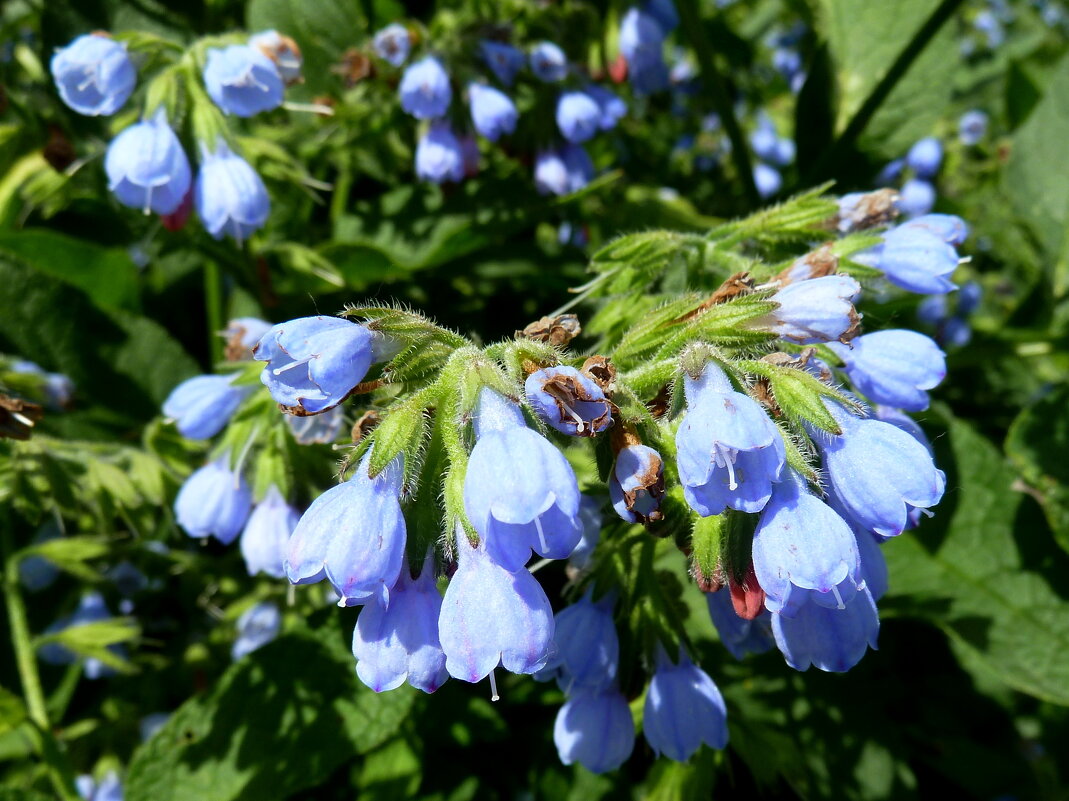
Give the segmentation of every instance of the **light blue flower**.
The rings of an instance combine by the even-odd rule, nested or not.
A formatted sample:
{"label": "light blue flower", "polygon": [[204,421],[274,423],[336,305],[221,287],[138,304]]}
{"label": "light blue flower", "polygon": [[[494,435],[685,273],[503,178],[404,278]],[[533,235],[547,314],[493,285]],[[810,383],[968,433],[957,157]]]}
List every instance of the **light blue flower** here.
{"label": "light blue flower", "polygon": [[655,753],[680,762],[687,761],[704,743],[715,749],[725,749],[728,739],[725,705],[719,689],[710,677],[683,653],[675,665],[664,654],[659,654],[656,671],[651,679],[644,706],[643,719],[644,736]]}
{"label": "light blue flower", "polygon": [[278,403],[288,407],[296,407],[308,414],[317,414],[337,406],[362,381],[370,366],[378,357],[376,345],[383,340],[366,327],[338,317],[317,316],[300,318],[275,325],[262,338],[253,350],[253,359],[268,362],[261,374],[261,381]]}
{"label": "light blue flower", "polygon": [[519,113],[512,100],[501,91],[485,84],[471,83],[468,88],[471,116],[476,131],[490,141],[495,143],[502,135],[514,133]]}
{"label": "light blue flower", "polygon": [[[445,593],[439,623],[439,635],[449,675],[473,683],[490,676],[494,683],[492,671],[500,665],[513,673],[530,674],[543,668],[549,658],[554,631],[552,610],[544,591],[528,570],[523,568],[513,572],[502,567],[488,554],[484,545],[474,549],[458,526],[457,543],[459,565]],[[496,697],[496,686],[491,687]]]}
{"label": "light blue flower", "polygon": [[108,771],[99,783],[95,782],[91,775],[84,774],[77,777],[75,783],[77,789],[80,796],[87,801],[123,801],[124,796],[122,783],[115,771]]}
{"label": "light blue flower", "polygon": [[855,388],[873,402],[916,412],[926,410],[929,405],[928,392],[942,381],[946,373],[945,354],[931,338],[907,329],[890,329],[864,335],[855,339],[849,344],[829,343],[829,347],[843,360],[845,372]]}
{"label": "light blue flower", "polygon": [[445,663],[446,658],[439,641],[438,626],[443,601],[434,580],[432,560],[428,558],[419,579],[411,579],[406,565],[390,592],[388,606],[376,601],[366,604],[360,614],[353,635],[352,650],[357,662],[357,674],[362,682],[376,692],[392,690],[406,682],[427,693],[432,693],[448,679]]}
{"label": "light blue flower", "polygon": [[276,64],[258,48],[247,45],[234,44],[223,48],[208,48],[203,78],[208,94],[216,105],[226,113],[245,118],[277,108],[282,104],[284,97],[284,84]]}
{"label": "light blue flower", "polygon": [[937,198],[935,187],[929,181],[918,178],[913,178],[905,182],[900,191],[896,206],[905,215],[912,218],[928,214],[933,208]]}
{"label": "light blue flower", "polygon": [[933,178],[941,166],[943,155],[943,148],[941,142],[936,137],[926,137],[916,142],[910,149],[906,157],[906,163],[920,178]]}
{"label": "light blue flower", "polygon": [[740,617],[736,612],[729,592],[723,589],[705,594],[710,616],[723,644],[734,657],[740,660],[750,653],[765,653],[774,646],[771,630],[771,613],[765,610],[752,620]]}
{"label": "light blue flower", "polygon": [[66,105],[81,114],[92,116],[105,116],[113,114],[124,105],[135,87],[137,74],[124,45],[104,34],[93,33],[80,36],[54,54],[50,63],[50,70],[61,98]]}
{"label": "light blue flower", "polygon": [[772,321],[770,328],[780,336],[799,344],[816,344],[849,339],[856,331],[860,320],[852,302],[860,295],[861,288],[856,280],[846,275],[835,274],[791,282],[774,294],[770,299],[780,305],[769,316]]}
{"label": "light blue flower", "polygon": [[203,375],[188,379],[173,389],[164,402],[162,410],[165,417],[174,420],[180,433],[190,439],[209,439],[223,428],[243,401],[255,388],[250,386],[232,386],[237,374],[226,375]]}
{"label": "light blue flower", "polygon": [[401,455],[375,478],[368,475],[371,451],[367,451],[351,479],[329,489],[315,500],[301,517],[290,539],[285,564],[286,575],[293,584],[315,583],[325,577],[341,597],[339,606],[357,605],[375,599],[384,604],[389,603],[390,591],[400,574],[406,543],[407,529],[399,501],[403,471]]}
{"label": "light blue flower", "polygon": [[545,558],[568,558],[583,534],[578,519],[579,493],[573,470],[562,453],[541,435],[527,427],[518,406],[492,390],[483,388],[476,409],[475,428],[477,441],[471,453],[464,481],[464,506],[469,519],[480,536],[485,539],[487,553],[500,565],[512,571],[522,570],[533,550]]}
{"label": "light blue flower", "polygon": [[558,99],[556,109],[556,122],[561,133],[566,140],[576,144],[588,141],[597,133],[601,126],[602,116],[601,107],[592,97],[581,91],[568,91],[561,94]]}
{"label": "light blue flower", "polygon": [[231,543],[241,531],[248,517],[252,501],[251,492],[243,477],[230,469],[228,456],[209,463],[194,472],[183,484],[175,501],[174,510],[178,524],[192,537],[214,536],[225,545]]}
{"label": "light blue flower", "polygon": [[879,625],[878,613],[869,589],[863,586],[842,609],[823,606],[809,600],[790,618],[780,615],[772,615],[772,628],[777,646],[791,667],[803,671],[811,665],[828,672],[845,672],[858,663],[869,647],[876,648]]}
{"label": "light blue flower", "polygon": [[609,130],[615,127],[620,119],[627,115],[628,107],[626,101],[617,94],[606,88],[596,84],[589,84],[583,88],[583,92],[597,103],[600,110],[599,127],[603,130]]}
{"label": "light blue flower", "polygon": [[377,55],[395,67],[400,67],[408,58],[411,47],[411,37],[407,28],[398,23],[392,23],[376,33],[373,39],[373,46]]}
{"label": "light blue flower", "polygon": [[406,68],[399,86],[399,92],[402,108],[408,113],[418,119],[433,119],[443,116],[449,108],[453,96],[448,74],[440,62],[434,56],[428,56]]}
{"label": "light blue flower", "polygon": [[759,194],[762,199],[766,199],[779,192],[783,183],[781,174],[774,168],[766,164],[758,162],[753,168],[753,176],[755,185]]}
{"label": "light blue flower", "polygon": [[465,174],[464,155],[461,144],[446,121],[434,121],[421,137],[418,143],[415,155],[415,168],[418,178],[440,184],[449,181],[458,182],[463,180]]}
{"label": "light blue flower", "polygon": [[194,204],[206,230],[217,240],[227,234],[231,235],[239,245],[266,223],[270,210],[270,200],[261,178],[248,162],[231,151],[225,142],[220,141],[213,152],[203,148],[201,167],[194,185]]}
{"label": "light blue flower", "polygon": [[557,650],[545,667],[557,670],[559,686],[569,695],[576,688],[606,688],[614,686],[619,660],[619,642],[612,614],[613,600],[609,594],[594,602],[588,591],[580,600],[558,612],[554,620],[554,642]]}
{"label": "light blue flower", "polygon": [[735,391],[723,370],[710,362],[697,381],[686,375],[684,385],[687,402],[687,413],[676,432],[677,464],[687,503],[702,516],[717,515],[727,507],[754,514],[763,508],[772,494],[772,483],[778,480],[785,461],[785,449],[778,429],[758,403],[747,396]]}
{"label": "light blue flower", "polygon": [[236,625],[237,636],[231,650],[232,659],[236,661],[274,640],[281,629],[281,613],[275,604],[263,602],[247,609],[239,618]]}
{"label": "light blue flower", "polygon": [[287,552],[289,540],[300,518],[299,512],[288,504],[276,486],[272,485],[261,502],[254,508],[241,534],[240,549],[250,577],[261,572],[271,577],[280,578],[285,577],[284,560]]}
{"label": "light blue flower", "polygon": [[890,282],[906,290],[922,294],[940,294],[952,291],[957,287],[949,278],[958,266],[959,258],[955,249],[943,237],[926,227],[912,224],[919,220],[924,220],[934,215],[926,215],[885,233],[881,244],[853,256],[854,260],[882,271]]}
{"label": "light blue flower", "polygon": [[303,59],[300,50],[295,41],[291,38],[280,34],[274,29],[260,32],[250,37],[248,41],[249,46],[258,50],[270,59],[275,65],[283,81],[288,85],[302,81]]}
{"label": "light blue flower", "polygon": [[487,40],[479,42],[482,56],[487,65],[501,83],[506,86],[511,86],[514,82],[516,76],[525,64],[525,58],[522,52],[511,45]]}
{"label": "light blue flower", "polygon": [[959,120],[958,127],[959,141],[966,146],[972,146],[977,144],[985,137],[990,117],[983,111],[978,109],[973,109],[964,113]]}
{"label": "light blue flower", "polygon": [[669,71],[663,56],[665,32],[661,25],[653,15],[633,6],[624,15],[621,21],[618,42],[620,50],[627,64],[629,79],[635,92],[641,94],[650,94],[668,87]]}
{"label": "light blue flower", "polygon": [[561,762],[566,765],[578,763],[591,772],[599,774],[614,770],[622,765],[632,753],[636,736],[633,719],[626,698],[614,687],[598,689],[579,688],[558,711],[554,726],[554,740]]}
{"label": "light blue flower", "polygon": [[586,187],[595,174],[594,166],[587,152],[581,144],[568,143],[563,146],[561,153],[567,176],[567,189],[568,193],[577,192]]}
{"label": "light blue flower", "polygon": [[552,194],[560,196],[568,194],[569,190],[569,176],[567,167],[559,152],[554,150],[540,151],[536,156],[534,172],[534,179],[536,187],[540,194]]}
{"label": "light blue flower", "polygon": [[955,215],[941,214],[927,214],[907,221],[899,226],[896,230],[902,233],[913,231],[922,231],[933,234],[950,245],[959,246],[963,244],[970,234],[969,227],[963,219]]}
{"label": "light blue flower", "polygon": [[136,123],[125,129],[109,144],[105,159],[105,169],[109,182],[109,188],[124,205],[143,210],[146,214],[153,211],[159,214],[171,214],[179,207],[188,192],[192,181],[191,169],[186,155],[176,135],[167,122],[164,114],[161,110],[153,119]]}
{"label": "light blue flower", "polygon": [[531,47],[529,58],[532,71],[539,80],[549,83],[561,82],[568,74],[568,64],[566,56],[559,46],[551,42],[543,41]]}
{"label": "light blue flower", "polygon": [[581,494],[578,516],[582,531],[581,539],[568,558],[569,565],[577,570],[585,570],[590,564],[594,550],[600,538],[601,529],[603,524],[603,515],[601,511],[601,503],[596,499],[590,496]]}

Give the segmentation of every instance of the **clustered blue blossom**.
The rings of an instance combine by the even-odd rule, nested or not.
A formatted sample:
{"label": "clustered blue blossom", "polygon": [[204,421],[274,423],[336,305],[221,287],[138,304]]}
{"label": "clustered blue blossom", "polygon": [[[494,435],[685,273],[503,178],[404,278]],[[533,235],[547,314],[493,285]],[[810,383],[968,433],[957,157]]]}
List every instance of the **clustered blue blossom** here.
{"label": "clustered blue blossom", "polygon": [[[215,239],[230,235],[239,245],[267,222],[271,202],[259,173],[235,150],[229,136],[220,132],[214,141],[197,140],[201,164],[195,178],[187,153],[164,105],[145,108],[144,117],[119,133],[109,144],[104,163],[110,189],[121,204],[160,216],[170,231],[180,229],[194,206],[206,229]],[[281,107],[286,85],[301,80],[301,52],[293,40],[272,30],[252,35],[246,43],[207,48],[201,77],[208,97],[223,114],[246,118]],[[94,116],[115,114],[131,98],[137,84],[137,69],[124,44],[100,32],[81,36],[54,54],[50,69],[62,101],[78,113]]]}

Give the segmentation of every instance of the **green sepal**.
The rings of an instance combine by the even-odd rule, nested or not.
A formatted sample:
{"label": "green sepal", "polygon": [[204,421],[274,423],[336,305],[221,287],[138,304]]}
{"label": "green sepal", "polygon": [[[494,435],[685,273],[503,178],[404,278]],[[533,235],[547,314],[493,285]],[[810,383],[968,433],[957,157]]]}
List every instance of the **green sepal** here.
{"label": "green sepal", "polygon": [[736,362],[736,368],[765,378],[769,383],[772,394],[777,404],[787,418],[795,424],[808,423],[832,434],[841,434],[841,429],[824,404],[822,398],[828,398],[838,402],[850,409],[856,408],[856,404],[840,392],[804,370],[799,368],[777,365],[762,361],[746,360]]}
{"label": "green sepal", "polygon": [[450,422],[436,415],[431,425],[426,448],[410,500],[406,505],[406,515],[408,535],[406,545],[409,566],[413,573],[421,572],[424,560],[446,530],[443,518],[442,500],[448,463],[442,428]]}
{"label": "green sepal", "polygon": [[406,486],[417,471],[424,443],[428,430],[428,423],[425,412],[426,407],[425,402],[429,400],[423,392],[403,402],[394,404],[371,434],[373,445],[368,472],[371,477],[375,477],[384,470],[400,455],[404,455],[406,482]]}
{"label": "green sepal", "polygon": [[262,501],[272,486],[276,487],[285,499],[290,500],[293,490],[292,467],[288,455],[292,440],[285,423],[274,427],[265,439],[264,446],[258,453],[252,468],[252,489],[254,498],[257,502]]}
{"label": "green sepal", "polygon": [[759,515],[747,514],[731,510],[724,513],[725,523],[722,530],[720,561],[724,577],[739,585],[743,584],[752,560],[753,539]]}
{"label": "green sepal", "polygon": [[690,544],[692,561],[697,574],[702,579],[708,581],[714,581],[720,567],[720,560],[727,523],[726,516],[722,514],[706,517],[697,517],[694,521]]}
{"label": "green sepal", "polygon": [[146,92],[144,107],[144,119],[152,119],[159,109],[163,109],[169,124],[174,128],[178,128],[186,111],[185,104],[185,93],[183,83],[184,72],[176,65],[172,65],[160,71],[149,83]]}

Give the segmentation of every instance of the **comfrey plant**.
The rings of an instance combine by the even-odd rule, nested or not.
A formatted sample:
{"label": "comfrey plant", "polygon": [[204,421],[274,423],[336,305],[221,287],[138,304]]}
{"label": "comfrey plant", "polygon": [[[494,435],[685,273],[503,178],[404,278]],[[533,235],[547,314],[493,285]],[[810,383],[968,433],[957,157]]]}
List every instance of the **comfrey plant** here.
{"label": "comfrey plant", "polygon": [[[193,378],[171,396],[168,413],[188,436],[223,434],[178,496],[177,519],[191,535],[241,540],[247,567],[303,585],[327,581],[339,606],[361,606],[352,640],[358,677],[377,692],[409,684],[430,694],[450,678],[489,683],[493,699],[504,693],[501,671],[556,681],[567,697],[553,729],[561,759],[602,773],[620,766],[632,752],[637,732],[628,704],[643,695],[640,731],[654,752],[679,761],[728,744],[728,707],[674,606],[680,585],[664,583],[654,560],[683,560],[727,650],[737,658],[776,647],[792,669],[849,670],[878,642],[877,602],[888,585],[881,545],[933,513],[946,487],[922,434],[907,413],[922,411],[945,373],[944,353],[929,337],[907,330],[866,331],[858,303],[865,287],[946,293],[966,227],[957,217],[923,217],[892,229],[894,193],[885,191],[836,199],[817,192],[702,234],[652,232],[622,237],[594,254],[593,277],[573,303],[597,299],[584,357],[568,347],[582,333],[578,318],[562,308],[503,341],[483,346],[407,310],[384,305],[350,306],[342,314],[251,325],[259,334],[248,361],[234,361],[235,375]],[[293,447],[296,430],[281,421],[325,418],[324,430],[338,433],[337,414],[372,399],[346,444],[336,485],[311,500],[302,515],[288,503],[306,492],[292,481],[297,455],[321,452]],[[567,579],[562,602],[547,595],[536,575],[558,560]],[[783,243],[809,242],[802,254]],[[680,275],[696,290],[680,294]]]}

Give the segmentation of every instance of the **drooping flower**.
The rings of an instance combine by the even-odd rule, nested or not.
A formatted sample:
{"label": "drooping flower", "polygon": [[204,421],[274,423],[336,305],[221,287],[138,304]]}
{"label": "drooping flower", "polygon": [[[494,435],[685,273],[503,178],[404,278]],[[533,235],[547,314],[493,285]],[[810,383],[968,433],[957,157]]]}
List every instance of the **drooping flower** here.
{"label": "drooping flower", "polygon": [[92,116],[105,116],[113,114],[124,105],[135,87],[137,74],[124,45],[104,34],[93,33],[80,36],[54,54],[50,63],[50,70],[61,98],[66,105],[81,114]]}
{"label": "drooping flower", "polygon": [[558,559],[568,557],[579,541],[582,531],[578,520],[579,494],[574,473],[563,454],[538,433],[526,427],[518,406],[492,390],[483,388],[476,410],[475,427],[477,441],[471,453],[464,483],[464,508],[473,526],[486,543],[486,551],[497,563],[510,570],[522,570],[533,550],[544,557]]}
{"label": "drooping flower", "polygon": [[226,355],[228,360],[237,361],[251,358],[253,348],[272,326],[269,322],[253,317],[243,317],[230,320],[222,334],[226,341]]}
{"label": "drooping flower", "polygon": [[601,512],[601,504],[593,497],[581,494],[578,516],[582,529],[582,537],[568,558],[569,566],[580,571],[585,570],[589,565],[595,548],[599,539],[604,517]]}
{"label": "drooping flower", "polygon": [[568,74],[568,64],[566,56],[559,46],[551,42],[544,41],[534,45],[531,49],[529,58],[532,71],[537,78],[543,82],[552,83],[561,82]]}
{"label": "drooping flower", "polygon": [[373,47],[377,55],[395,67],[399,67],[407,60],[411,47],[411,36],[406,27],[398,23],[392,23],[376,33],[373,39]]}
{"label": "drooping flower", "polygon": [[459,565],[445,593],[439,623],[440,642],[446,657],[446,666],[450,676],[473,683],[486,678],[499,665],[514,673],[531,674],[543,668],[549,658],[554,632],[552,609],[542,588],[526,568],[510,571],[498,564],[481,544],[477,549],[471,546],[462,530],[458,530],[457,539]]}
{"label": "drooping flower", "polygon": [[519,49],[507,44],[486,40],[482,40],[479,45],[484,61],[501,83],[506,86],[512,86],[516,76],[525,64],[525,57]]}
{"label": "drooping flower", "polygon": [[897,230],[902,231],[911,231],[921,230],[935,235],[948,244],[955,246],[961,246],[968,237],[970,232],[968,225],[963,219],[955,215],[941,214],[927,214],[907,221],[899,226]]}
{"label": "drooping flower", "polygon": [[433,119],[443,116],[450,106],[452,95],[452,91],[448,74],[439,60],[432,56],[428,56],[406,68],[399,86],[399,91],[402,107],[405,111],[418,119]]}
{"label": "drooping flower", "polygon": [[909,180],[902,186],[896,205],[903,214],[911,218],[928,214],[934,206],[937,198],[935,187],[930,182],[923,179],[914,178]]}
{"label": "drooping flower", "polygon": [[552,150],[538,152],[536,157],[534,173],[535,185],[540,194],[552,194],[562,196],[569,193],[569,177],[567,168],[559,152]]}
{"label": "drooping flower", "polygon": [[910,149],[906,157],[906,163],[920,178],[933,178],[941,166],[943,155],[942,143],[936,137],[926,137],[916,142]]}
{"label": "drooping flower", "polygon": [[909,434],[893,425],[878,420],[856,418],[836,403],[825,403],[841,428],[841,435],[812,432],[821,452],[831,491],[839,507],[863,528],[885,537],[898,535],[906,526],[911,508],[927,509],[939,503],[945,488],[945,475],[935,467],[927,448]]}
{"label": "drooping flower", "polygon": [[241,531],[248,517],[252,501],[251,491],[241,474],[231,470],[227,456],[205,465],[193,473],[182,486],[175,501],[174,510],[178,524],[192,537],[202,537],[213,536],[225,545],[231,543]]}
{"label": "drooping flower", "polygon": [[123,801],[123,785],[117,773],[113,770],[107,772],[99,782],[95,781],[91,775],[85,774],[76,777],[75,786],[80,796],[87,801]]}
{"label": "drooping flower", "polygon": [[602,116],[601,106],[589,95],[580,91],[566,91],[559,96],[556,108],[556,122],[561,133],[567,141],[578,144],[589,140],[597,133],[601,126]]}
{"label": "drooping flower", "polygon": [[966,146],[972,146],[978,144],[986,135],[989,119],[986,113],[978,109],[974,109],[964,113],[959,120],[958,129],[959,141]]}
{"label": "drooping flower", "polygon": [[624,15],[621,21],[618,42],[620,51],[627,63],[628,75],[634,90],[640,94],[649,94],[666,88],[668,84],[669,72],[663,56],[665,32],[654,16],[636,7],[631,7]]}
{"label": "drooping flower", "polygon": [[515,129],[518,117],[518,112],[512,100],[501,91],[485,84],[471,83],[468,88],[471,116],[476,131],[490,141],[495,143],[503,134],[511,134]]}
{"label": "drooping flower", "polygon": [[729,593],[723,590],[705,594],[710,616],[723,644],[735,658],[741,660],[749,653],[763,653],[775,646],[771,631],[771,613],[765,610],[753,619],[747,619],[739,616],[736,612]]}
{"label": "drooping flower", "polygon": [[583,92],[597,103],[600,110],[599,127],[603,130],[609,130],[615,127],[619,120],[626,116],[628,109],[626,101],[618,95],[605,87],[595,84],[590,84],[584,87]]}
{"label": "drooping flower", "polygon": [[233,382],[237,374],[225,375],[203,375],[188,379],[174,388],[164,402],[162,409],[164,416],[174,420],[180,433],[190,439],[209,439],[222,430],[238,407],[254,388],[249,386],[234,387]]}
{"label": "drooping flower", "polygon": [[646,445],[637,443],[624,446],[618,453],[608,482],[610,499],[618,516],[627,522],[644,524],[661,519],[660,505],[665,493],[663,473],[664,463],[659,453]]}
{"label": "drooping flower", "polygon": [[614,685],[619,659],[619,642],[612,615],[612,596],[604,596],[595,603],[589,591],[580,600],[557,613],[554,620],[554,642],[557,650],[546,667],[558,670],[558,682],[568,695],[576,688],[606,688]]}
{"label": "drooping flower", "polygon": [[567,192],[576,192],[586,187],[595,174],[594,166],[586,150],[581,144],[568,143],[562,148],[561,153],[567,176]]}
{"label": "drooping flower", "polygon": [[525,381],[525,393],[529,402],[541,418],[554,429],[568,435],[592,437],[608,428],[612,422],[610,405],[601,388],[591,379],[573,367],[558,366],[540,369],[530,374]]}
{"label": "drooping flower", "polygon": [[682,762],[690,758],[704,743],[715,749],[724,749],[728,740],[725,704],[718,688],[711,678],[682,653],[678,663],[673,664],[664,654],[658,654],[657,668],[650,682],[644,706],[643,725],[645,738],[655,753]]}
{"label": "drooping flower", "polygon": [[252,606],[239,617],[236,626],[238,635],[231,649],[231,658],[235,661],[276,639],[281,627],[281,613],[275,604],[264,602]]}
{"label": "drooping flower", "polygon": [[908,329],[891,329],[863,335],[848,344],[830,343],[829,347],[843,360],[845,372],[855,387],[873,402],[896,407],[909,411],[923,411],[929,407],[928,392],[942,381],[946,373],[945,355],[931,338]]}
{"label": "drooping flower", "polygon": [[415,157],[415,168],[418,177],[438,184],[448,181],[460,182],[465,176],[464,155],[460,143],[447,122],[443,121],[434,121],[418,142]]}
{"label": "drooping flower", "polygon": [[791,282],[776,292],[771,298],[780,306],[768,315],[771,330],[783,337],[799,344],[815,344],[838,341],[848,341],[856,333],[860,320],[853,303],[862,289],[856,280],[846,275],[835,274]]}
{"label": "drooping flower", "polygon": [[579,688],[558,711],[554,726],[554,740],[561,762],[566,765],[578,763],[591,772],[600,774],[616,769],[626,761],[632,752],[636,736],[633,720],[627,701],[615,686],[607,688]]}
{"label": "drooping flower", "polygon": [[256,48],[266,56],[275,64],[280,76],[287,85],[297,83],[302,80],[301,72],[303,64],[303,59],[300,49],[294,40],[290,37],[282,35],[275,30],[268,30],[252,35],[248,43],[250,47]]}
{"label": "drooping flower", "polygon": [[109,144],[105,159],[105,168],[109,181],[109,188],[124,205],[143,210],[147,214],[150,210],[160,214],[172,214],[183,201],[191,186],[192,176],[188,160],[176,135],[167,122],[162,110],[151,119],[137,123],[125,129]]}
{"label": "drooping flower", "polygon": [[885,232],[882,244],[852,256],[856,261],[881,270],[890,282],[909,291],[924,294],[943,294],[956,288],[949,277],[958,266],[959,258],[956,249],[941,236],[926,227],[913,224],[935,215],[927,215]]}
{"label": "drooping flower", "polygon": [[376,692],[393,690],[405,682],[427,693],[432,693],[448,679],[445,663],[446,658],[440,643],[438,629],[442,600],[435,582],[429,559],[418,579],[410,579],[406,566],[391,590],[388,605],[377,601],[367,603],[358,617],[351,648],[357,661],[357,674],[362,682]]}
{"label": "drooping flower", "polygon": [[753,172],[754,183],[761,198],[766,199],[777,193],[782,187],[782,176],[776,169],[766,164],[758,162],[754,165]]}
{"label": "drooping flower", "polygon": [[772,615],[772,628],[777,647],[783,654],[788,665],[797,670],[805,671],[811,665],[828,672],[845,672],[858,663],[869,647],[876,648],[879,625],[878,613],[870,591],[867,587],[862,587],[842,609],[820,605],[810,599],[798,609],[793,617]]}
{"label": "drooping flower", "polygon": [[765,606],[773,612],[791,615],[810,598],[821,605],[841,607],[852,598],[861,583],[859,553],[853,531],[835,511],[808,491],[802,479],[792,470],[791,475],[776,485],[771,499],[762,512],[754,535],[752,549],[754,570],[758,581],[765,594]]}
{"label": "drooping flower", "polygon": [[376,350],[382,343],[382,338],[366,327],[338,317],[317,316],[300,318],[275,325],[264,335],[252,352],[254,359],[267,362],[260,379],[276,401],[284,406],[296,407],[308,414],[316,414],[332,408],[343,401],[363,379],[376,356]]}
{"label": "drooping flower", "polygon": [[227,234],[231,235],[239,245],[265,224],[270,211],[270,200],[261,178],[249,163],[231,151],[226,143],[220,139],[214,151],[203,148],[201,167],[194,185],[194,204],[206,230],[217,240]]}
{"label": "drooping flower", "polygon": [[643,4],[643,10],[647,13],[654,17],[663,31],[667,34],[674,30],[679,24],[679,16],[674,4],[673,0],[647,0]]}
{"label": "drooping flower", "polygon": [[285,576],[284,562],[289,540],[300,518],[299,512],[288,504],[276,486],[272,485],[262,501],[254,508],[243,530],[240,541],[240,549],[250,576],[261,573],[280,579]]}
{"label": "drooping flower", "polygon": [[401,455],[376,477],[369,476],[371,450],[367,452],[350,479],[328,490],[316,499],[301,517],[290,539],[284,567],[290,582],[296,584],[314,583],[325,577],[341,597],[340,606],[358,605],[375,599],[384,604],[388,603],[391,589],[400,574],[406,541],[407,529],[399,501],[403,472]]}
{"label": "drooping flower", "polygon": [[247,45],[236,44],[221,48],[208,48],[203,78],[207,92],[215,104],[226,113],[245,118],[277,108],[282,104],[284,97],[284,84],[277,65],[257,47]]}
{"label": "drooping flower", "polygon": [[757,402],[733,389],[727,376],[718,366],[709,363],[698,380],[685,377],[687,412],[676,433],[679,475],[688,504],[702,516],[718,515],[728,507],[750,513],[760,512],[771,496],[773,482],[777,480],[785,462],[785,448],[778,429]]}

